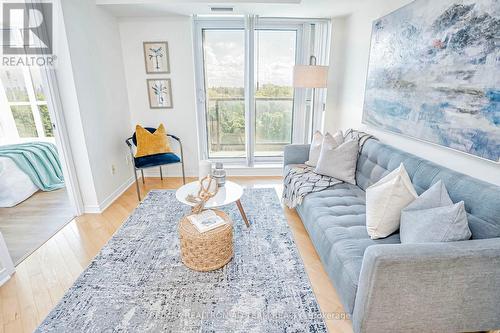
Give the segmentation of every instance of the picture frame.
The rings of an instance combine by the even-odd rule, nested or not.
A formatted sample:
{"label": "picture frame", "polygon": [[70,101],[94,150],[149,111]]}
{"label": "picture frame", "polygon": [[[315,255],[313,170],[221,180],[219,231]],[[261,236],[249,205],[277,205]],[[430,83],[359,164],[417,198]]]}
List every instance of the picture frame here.
{"label": "picture frame", "polygon": [[149,105],[151,109],[169,109],[173,108],[171,80],[171,78],[160,78],[156,79],[147,79],[147,89],[148,93]]}
{"label": "picture frame", "polygon": [[147,74],[170,74],[170,64],[168,42],[164,41],[147,41],[143,43],[143,51],[144,55],[145,69]]}

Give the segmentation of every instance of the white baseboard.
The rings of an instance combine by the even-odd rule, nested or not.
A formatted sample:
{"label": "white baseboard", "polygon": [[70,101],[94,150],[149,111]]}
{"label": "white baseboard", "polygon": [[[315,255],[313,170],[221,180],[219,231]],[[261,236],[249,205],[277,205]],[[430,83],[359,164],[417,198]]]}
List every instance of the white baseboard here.
{"label": "white baseboard", "polygon": [[[225,168],[228,176],[282,176],[282,167],[275,165],[259,165],[251,168],[242,166],[229,165]],[[134,177],[131,177],[100,203],[97,205],[84,205],[84,213],[95,214],[101,213],[107,208],[132,185],[135,181]],[[158,168],[152,168],[144,170],[145,177],[161,177]],[[181,177],[181,173],[175,173],[171,172],[167,173],[164,172],[164,177]],[[198,175],[191,172],[186,173],[186,177],[197,177]],[[140,179],[140,172],[138,172],[138,176]]]}
{"label": "white baseboard", "polygon": [[[228,176],[283,176],[283,168],[281,164],[277,165],[276,164],[268,165],[258,165],[251,167],[232,165],[228,165],[230,164],[224,166]],[[150,169],[145,169],[144,172],[145,177],[160,177],[159,168],[152,168]],[[183,175],[179,172],[167,172],[163,171],[163,177],[180,177]],[[198,173],[191,171],[186,173],[186,177],[198,177]],[[138,176],[140,177],[140,172],[138,172]]]}
{"label": "white baseboard", "polygon": [[84,205],[83,213],[86,214],[98,214],[102,212],[99,207],[98,205]]}
{"label": "white baseboard", "polygon": [[283,170],[282,165],[277,165],[273,164],[271,165],[257,165],[253,167],[237,166],[229,166],[225,167],[228,176],[250,176],[248,177],[255,176],[283,176]]}
{"label": "white baseboard", "polygon": [[84,208],[84,212],[87,213],[101,213],[107,208],[119,197],[135,182],[134,177],[131,177],[121,185],[107,197],[100,203],[97,205],[85,205]]}

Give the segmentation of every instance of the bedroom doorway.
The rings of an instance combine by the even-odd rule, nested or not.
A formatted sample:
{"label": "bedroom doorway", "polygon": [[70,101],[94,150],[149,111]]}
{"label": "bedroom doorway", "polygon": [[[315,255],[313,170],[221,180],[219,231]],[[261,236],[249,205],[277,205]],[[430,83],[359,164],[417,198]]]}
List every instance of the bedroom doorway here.
{"label": "bedroom doorway", "polygon": [[64,161],[61,146],[61,141],[56,130],[53,103],[57,96],[53,96],[55,88],[50,86],[50,70],[40,67],[10,67],[0,67],[0,231],[4,239],[13,262],[17,265],[74,218],[78,212],[72,196],[72,189]]}

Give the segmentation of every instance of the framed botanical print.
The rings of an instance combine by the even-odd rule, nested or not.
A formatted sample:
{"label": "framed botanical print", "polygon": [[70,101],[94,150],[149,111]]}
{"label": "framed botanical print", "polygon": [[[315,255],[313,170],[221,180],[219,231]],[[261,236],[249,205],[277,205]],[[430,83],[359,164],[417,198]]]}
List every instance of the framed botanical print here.
{"label": "framed botanical print", "polygon": [[148,74],[154,74],[159,73],[166,74],[170,73],[169,51],[168,44],[165,40],[160,42],[143,42],[144,57],[146,72]]}
{"label": "framed botanical print", "polygon": [[150,109],[166,109],[173,108],[172,96],[171,81],[170,79],[147,79],[147,85]]}

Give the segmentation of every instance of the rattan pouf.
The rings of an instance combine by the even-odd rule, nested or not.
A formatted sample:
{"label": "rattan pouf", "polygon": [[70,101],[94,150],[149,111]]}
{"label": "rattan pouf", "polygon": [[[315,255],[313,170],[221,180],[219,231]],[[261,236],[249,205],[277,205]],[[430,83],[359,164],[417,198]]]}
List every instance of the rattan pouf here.
{"label": "rattan pouf", "polygon": [[211,271],[222,267],[230,261],[233,255],[233,231],[232,222],[228,216],[223,212],[218,210],[213,211],[229,223],[204,233],[199,233],[198,231],[186,217],[181,218],[178,228],[182,262],[188,267],[197,271]]}

